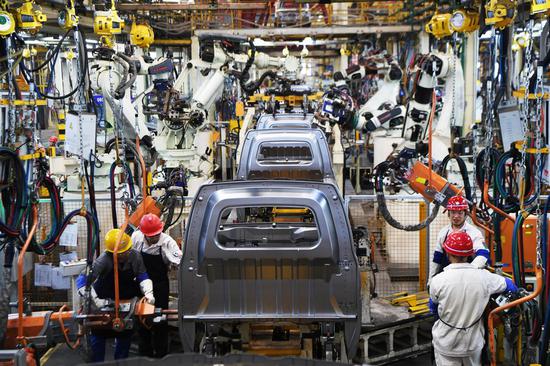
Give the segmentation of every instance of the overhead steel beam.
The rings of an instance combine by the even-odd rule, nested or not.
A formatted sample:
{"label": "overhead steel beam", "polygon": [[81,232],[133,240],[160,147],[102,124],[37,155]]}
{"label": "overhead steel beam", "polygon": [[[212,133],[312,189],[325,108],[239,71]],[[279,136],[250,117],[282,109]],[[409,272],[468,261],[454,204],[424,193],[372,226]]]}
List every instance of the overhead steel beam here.
{"label": "overhead steel beam", "polygon": [[214,6],[206,4],[191,4],[169,3],[153,3],[149,4],[145,3],[131,3],[133,4],[126,3],[118,4],[117,9],[121,11],[165,11],[182,10],[186,11],[231,10],[265,10],[268,3],[256,2],[254,3],[234,3],[222,4]]}
{"label": "overhead steel beam", "polygon": [[300,36],[304,37],[311,36],[327,36],[331,35],[340,36],[347,35],[393,33],[400,33],[417,32],[421,30],[422,26],[415,26],[400,25],[396,26],[365,26],[361,27],[357,26],[349,27],[325,27],[275,28],[227,29],[194,30],[196,36],[210,35],[229,36],[262,37],[295,36]]}
{"label": "overhead steel beam", "polygon": [[191,45],[191,39],[155,39],[153,43],[153,45],[166,46],[184,46]]}
{"label": "overhead steel beam", "polygon": [[[57,24],[57,20],[59,13],[59,9],[56,9],[49,5],[46,4],[41,6],[42,12],[46,15],[48,19],[47,24],[49,25],[53,25]],[[89,28],[93,28],[93,19],[88,16],[79,15],[79,24],[83,27]],[[63,33],[66,31],[60,28],[60,29],[59,33]]]}

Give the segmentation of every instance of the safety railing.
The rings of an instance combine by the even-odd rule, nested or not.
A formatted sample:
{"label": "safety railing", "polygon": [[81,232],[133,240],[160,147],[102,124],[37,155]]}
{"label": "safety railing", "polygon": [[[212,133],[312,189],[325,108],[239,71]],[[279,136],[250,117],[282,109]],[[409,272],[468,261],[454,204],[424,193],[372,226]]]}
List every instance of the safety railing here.
{"label": "safety railing", "polygon": [[[396,229],[387,224],[379,212],[375,195],[351,195],[345,197],[351,223],[353,228],[364,227],[368,230],[368,241],[372,264],[376,271],[373,275],[374,291],[380,296],[387,296],[400,292],[415,292],[425,290],[431,258],[439,231],[448,224],[448,216],[441,211],[436,218],[427,228],[420,231],[408,232]],[[404,224],[413,224],[423,220],[431,209],[420,195],[388,195],[386,198],[388,209],[393,217]],[[71,302],[71,295],[65,290],[52,290],[51,288],[34,286],[34,274],[32,270],[24,285],[25,293],[38,308],[55,308]],[[75,251],[79,259],[86,256],[86,229],[84,219],[77,218],[75,222],[78,224],[78,240],[75,247],[57,247],[49,256],[41,257],[34,255],[34,263],[49,263],[58,267],[60,255]],[[112,226],[110,199],[99,197],[96,201],[100,230],[100,247],[103,251],[103,236]],[[193,197],[186,197],[181,220],[168,231],[170,235],[183,247],[186,220],[191,208]],[[50,224],[50,204],[48,200],[42,200],[39,204],[40,217],[37,232],[37,236],[46,235]],[[80,207],[80,198],[70,199],[65,198],[63,202],[65,214]],[[172,295],[177,297],[177,274],[174,270],[170,275]],[[117,205],[116,210],[119,223],[124,221],[124,207]]]}

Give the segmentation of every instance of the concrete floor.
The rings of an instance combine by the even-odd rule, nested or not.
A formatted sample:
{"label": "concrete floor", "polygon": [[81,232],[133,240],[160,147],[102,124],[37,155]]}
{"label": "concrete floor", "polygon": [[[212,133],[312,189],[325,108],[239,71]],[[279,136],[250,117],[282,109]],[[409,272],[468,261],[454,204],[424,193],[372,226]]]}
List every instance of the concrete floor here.
{"label": "concrete floor", "polygon": [[[374,325],[389,324],[412,317],[406,307],[391,306],[388,300],[377,298],[372,300],[370,307]],[[74,366],[84,364],[84,359],[80,352],[71,350],[63,344],[57,346],[53,352],[41,363],[45,366],[70,365]],[[430,353],[412,358],[408,358],[387,365],[406,366],[431,366]],[[114,344],[111,342],[107,344],[106,354],[107,356],[106,361],[113,361]],[[138,356],[137,344],[133,342],[130,352],[130,358]],[[163,361],[157,360],[154,365],[161,365]],[[178,337],[177,333],[173,333],[171,337]]]}
{"label": "concrete floor", "polygon": [[[70,365],[74,366],[84,364],[84,362],[78,351],[73,351],[71,350],[63,344],[58,346],[55,350],[44,363],[41,364],[44,366],[51,366]],[[430,355],[427,354],[414,358],[407,359],[389,364],[387,365],[402,366],[431,366]],[[112,345],[107,350],[107,361],[111,361],[113,350]],[[132,347],[135,349],[131,350],[130,357],[137,357],[137,347]],[[162,365],[162,361],[160,360],[155,361],[155,365]]]}

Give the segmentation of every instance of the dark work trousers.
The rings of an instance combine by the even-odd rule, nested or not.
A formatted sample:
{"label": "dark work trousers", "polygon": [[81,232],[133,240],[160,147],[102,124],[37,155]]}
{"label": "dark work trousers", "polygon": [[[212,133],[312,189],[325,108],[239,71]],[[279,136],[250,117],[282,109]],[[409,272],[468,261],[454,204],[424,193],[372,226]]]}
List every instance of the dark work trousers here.
{"label": "dark work trousers", "polygon": [[[159,247],[159,254],[147,254],[142,251],[141,254],[148,274],[153,283],[153,289],[155,300],[155,308],[168,309],[169,295],[169,287],[168,270],[166,265],[163,260]],[[168,352],[168,326],[166,322],[158,324],[153,324],[152,328],[148,329],[140,324],[139,334],[140,338],[139,343],[139,353],[143,356],[161,358],[165,356]]]}
{"label": "dark work trousers", "polygon": [[[132,331],[116,332],[112,330],[92,330],[90,337],[90,342],[92,353],[92,362],[102,362],[105,358],[105,351],[106,339],[111,338],[115,338],[115,352],[114,356],[115,360],[127,358],[129,353],[131,342]],[[126,270],[119,270],[118,276],[119,280],[119,294],[121,300],[128,300],[140,295],[139,286],[135,280],[135,275],[131,269]],[[114,269],[104,279],[96,281],[93,286],[99,298],[106,299],[114,299]]]}

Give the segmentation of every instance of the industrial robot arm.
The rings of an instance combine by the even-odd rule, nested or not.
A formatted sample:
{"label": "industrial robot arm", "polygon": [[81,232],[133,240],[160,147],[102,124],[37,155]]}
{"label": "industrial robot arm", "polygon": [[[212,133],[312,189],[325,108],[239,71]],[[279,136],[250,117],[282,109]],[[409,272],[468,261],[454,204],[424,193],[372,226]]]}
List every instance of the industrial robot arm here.
{"label": "industrial robot arm", "polygon": [[220,39],[208,37],[201,41],[199,56],[198,60],[192,60],[188,63],[186,68],[174,82],[173,90],[177,93],[183,93],[192,70],[200,70],[203,74],[214,71],[212,75],[193,94],[188,105],[181,108],[178,118],[187,121],[186,125],[192,128],[198,128],[206,122],[208,117],[208,110],[223,87],[224,80],[231,74],[241,75],[241,72],[233,68],[238,65],[245,65],[244,73],[248,72],[246,65],[254,65],[259,69],[282,69],[286,72],[297,72],[299,65],[299,61],[295,56],[275,57],[251,49],[250,54],[254,51],[254,58],[240,50],[239,44],[245,40],[240,38],[235,39],[229,38]]}
{"label": "industrial robot arm", "polygon": [[337,87],[327,94],[323,101],[322,110],[322,116],[326,117],[348,129],[353,129],[362,131],[371,132],[379,128],[388,128],[392,125],[401,124],[405,115],[405,110],[404,106],[397,105],[397,100],[399,95],[402,72],[397,63],[393,62],[386,65],[383,79],[379,84],[379,90],[358,110],[354,112],[354,106],[347,90],[345,81],[356,80],[364,77],[367,73],[372,73],[372,69],[367,69],[362,66],[355,66],[347,69],[345,73],[337,72],[334,77]]}
{"label": "industrial robot arm", "polygon": [[422,58],[417,65],[420,71],[418,79],[415,85],[415,90],[413,95],[407,106],[407,110],[405,122],[402,132],[402,136],[405,140],[413,143],[420,142],[427,137],[428,123],[432,107],[432,96],[434,88],[436,87],[438,78],[444,78],[448,75],[449,67],[449,59],[448,55],[432,53]]}

